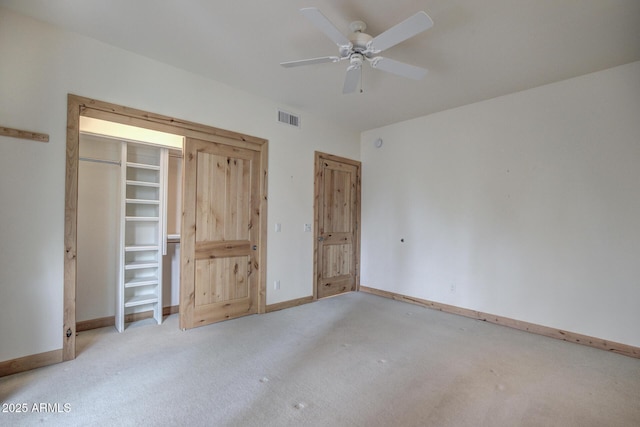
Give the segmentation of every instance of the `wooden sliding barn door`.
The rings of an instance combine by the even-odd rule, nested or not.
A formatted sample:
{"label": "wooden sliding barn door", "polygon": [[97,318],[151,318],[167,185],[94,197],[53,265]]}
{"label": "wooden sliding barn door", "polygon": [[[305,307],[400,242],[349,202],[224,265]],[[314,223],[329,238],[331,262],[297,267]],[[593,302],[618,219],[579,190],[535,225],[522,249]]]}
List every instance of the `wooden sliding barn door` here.
{"label": "wooden sliding barn door", "polygon": [[181,242],[181,282],[180,327],[185,329],[258,312],[259,272],[260,251],[264,250],[260,241],[261,191],[261,153],[253,149],[194,139],[186,138],[184,156],[183,216]]}
{"label": "wooden sliding barn door", "polygon": [[316,299],[356,290],[359,286],[360,234],[359,230],[360,212],[360,162],[322,153],[316,153],[315,170],[315,232],[314,291]]}

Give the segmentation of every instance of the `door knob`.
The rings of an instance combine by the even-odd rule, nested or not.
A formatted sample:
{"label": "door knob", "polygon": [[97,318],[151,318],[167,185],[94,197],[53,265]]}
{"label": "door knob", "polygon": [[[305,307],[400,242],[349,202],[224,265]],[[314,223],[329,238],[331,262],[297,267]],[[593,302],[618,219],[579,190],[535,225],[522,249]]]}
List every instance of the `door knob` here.
{"label": "door knob", "polygon": [[324,237],[320,236],[322,237],[318,237],[317,240],[321,242],[322,241],[324,241]]}

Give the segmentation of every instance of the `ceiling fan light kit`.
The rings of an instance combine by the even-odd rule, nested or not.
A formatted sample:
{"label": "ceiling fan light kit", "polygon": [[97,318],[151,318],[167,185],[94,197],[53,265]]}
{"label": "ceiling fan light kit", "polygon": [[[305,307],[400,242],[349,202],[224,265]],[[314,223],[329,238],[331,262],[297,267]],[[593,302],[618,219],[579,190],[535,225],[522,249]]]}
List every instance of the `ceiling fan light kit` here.
{"label": "ceiling fan light kit", "polygon": [[341,33],[329,19],[316,8],[304,8],[299,11],[337,45],[339,50],[339,56],[328,56],[280,63],[285,68],[349,60],[343,90],[345,94],[355,92],[361,79],[361,71],[363,62],[368,62],[372,68],[380,70],[416,80],[422,79],[427,73],[426,69],[387,58],[378,56],[379,53],[404,41],[432,27],[434,21],[423,11],[419,12],[375,37],[365,33],[366,25],[363,21],[354,21],[348,26],[352,33],[347,37]]}

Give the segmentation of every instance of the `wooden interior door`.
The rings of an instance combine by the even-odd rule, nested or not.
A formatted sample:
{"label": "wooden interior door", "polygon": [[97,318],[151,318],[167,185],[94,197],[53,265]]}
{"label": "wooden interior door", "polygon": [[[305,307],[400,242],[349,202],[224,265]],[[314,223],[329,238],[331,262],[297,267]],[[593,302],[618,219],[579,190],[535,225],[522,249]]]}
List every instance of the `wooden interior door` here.
{"label": "wooden interior door", "polygon": [[316,152],[315,171],[315,227],[314,298],[321,298],[357,290],[359,285],[360,234],[359,230],[360,210],[360,162],[331,155]]}
{"label": "wooden interior door", "polygon": [[260,205],[259,187],[260,183],[260,151],[190,138],[186,138],[184,156],[183,218],[181,237],[181,278],[180,327],[185,329],[258,312],[259,253],[262,249],[259,241]]}

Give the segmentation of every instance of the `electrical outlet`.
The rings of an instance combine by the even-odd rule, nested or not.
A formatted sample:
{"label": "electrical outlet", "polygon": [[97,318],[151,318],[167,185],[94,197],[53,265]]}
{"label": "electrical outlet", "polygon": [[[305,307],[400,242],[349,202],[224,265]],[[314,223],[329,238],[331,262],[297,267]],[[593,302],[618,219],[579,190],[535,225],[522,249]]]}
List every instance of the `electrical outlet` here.
{"label": "electrical outlet", "polygon": [[456,291],[456,284],[454,283],[453,282],[450,286],[450,291],[451,293],[455,293]]}
{"label": "electrical outlet", "polygon": [[311,224],[304,224],[304,232],[310,232],[312,231],[312,227]]}
{"label": "electrical outlet", "polygon": [[275,280],[274,283],[274,288],[275,290],[279,290],[280,288],[280,280]]}

